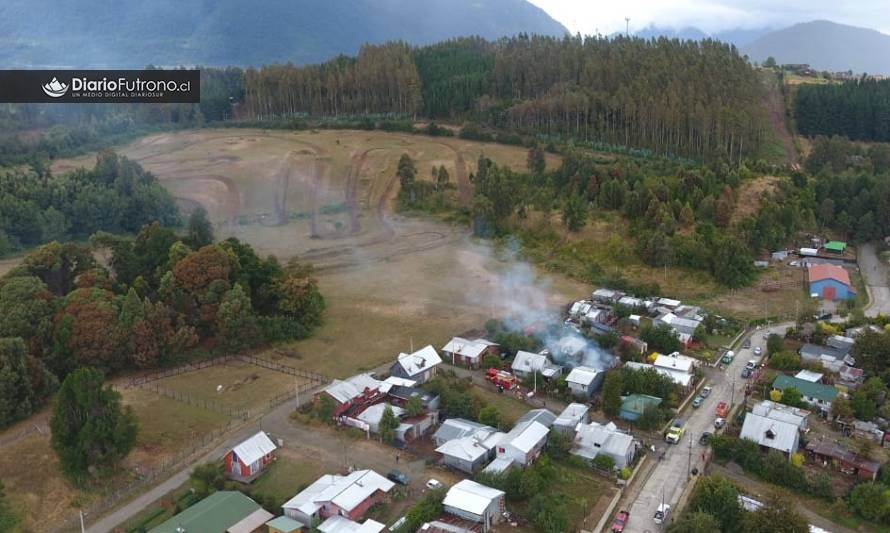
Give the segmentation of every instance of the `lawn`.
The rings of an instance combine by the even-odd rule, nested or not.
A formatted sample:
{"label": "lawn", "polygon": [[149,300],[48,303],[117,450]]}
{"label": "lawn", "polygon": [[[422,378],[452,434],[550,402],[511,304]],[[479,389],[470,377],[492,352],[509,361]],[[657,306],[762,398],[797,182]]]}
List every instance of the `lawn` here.
{"label": "lawn", "polygon": [[261,495],[278,503],[284,503],[324,474],[331,472],[327,465],[307,458],[295,451],[285,448],[281,448],[276,451],[276,460],[249,488],[249,492],[254,495]]}
{"label": "lawn", "polygon": [[495,406],[498,410],[504,423],[508,427],[512,427],[516,420],[530,410],[530,406],[512,396],[510,392],[499,393],[493,389],[477,385],[472,388],[473,394],[482,400],[488,405]]}
{"label": "lawn", "polygon": [[[601,498],[611,498],[615,490],[608,481],[587,469],[554,462],[557,473],[556,480],[547,490],[557,499],[565,502],[571,531],[592,528],[604,510],[604,506],[598,504]],[[523,518],[525,522],[529,522],[528,509],[528,501],[517,503],[507,502],[507,509]],[[529,523],[522,530],[535,531],[533,524]]]}

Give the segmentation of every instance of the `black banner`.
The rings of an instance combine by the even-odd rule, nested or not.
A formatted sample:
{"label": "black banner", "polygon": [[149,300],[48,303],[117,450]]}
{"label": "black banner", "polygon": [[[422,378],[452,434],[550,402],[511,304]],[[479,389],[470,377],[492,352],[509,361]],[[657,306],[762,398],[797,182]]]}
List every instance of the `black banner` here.
{"label": "black banner", "polygon": [[200,70],[0,70],[0,103],[91,103],[108,102],[131,103],[200,103]]}

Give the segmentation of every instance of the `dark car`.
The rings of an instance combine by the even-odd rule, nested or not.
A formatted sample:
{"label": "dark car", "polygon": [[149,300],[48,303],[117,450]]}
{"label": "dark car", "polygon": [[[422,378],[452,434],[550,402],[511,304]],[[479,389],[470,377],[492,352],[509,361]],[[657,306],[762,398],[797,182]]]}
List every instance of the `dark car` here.
{"label": "dark car", "polygon": [[621,510],[616,516],[611,527],[611,531],[614,533],[619,533],[623,532],[626,524],[629,517],[629,513],[625,510]]}
{"label": "dark car", "polygon": [[742,373],[741,371],[741,376],[744,380],[750,377],[752,372],[751,369],[747,368],[743,368]]}
{"label": "dark car", "polygon": [[699,443],[703,445],[707,444],[711,439],[712,437],[712,433],[708,432],[703,432],[699,440]]}
{"label": "dark car", "polygon": [[409,485],[410,481],[409,477],[404,473],[398,470],[392,470],[387,474],[387,478],[395,483],[402,485]]}
{"label": "dark car", "polygon": [[745,340],[741,348],[748,349],[751,347],[751,342],[750,338],[749,338]]}

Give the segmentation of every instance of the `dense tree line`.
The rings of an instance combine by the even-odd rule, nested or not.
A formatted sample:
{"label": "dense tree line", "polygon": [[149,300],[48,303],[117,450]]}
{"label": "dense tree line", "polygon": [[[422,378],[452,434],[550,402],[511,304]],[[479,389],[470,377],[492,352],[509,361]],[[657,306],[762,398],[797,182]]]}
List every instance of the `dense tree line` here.
{"label": "dense tree line", "polygon": [[768,127],[762,105],[763,87],[755,72],[732,46],[713,41],[689,41],[566,37],[561,38],[521,35],[492,42],[470,37],[413,49],[402,43],[363,47],[356,58],[338,57],[324,64],[307,66],[277,65],[246,71],[244,81],[247,110],[255,116],[396,114],[411,115],[421,112],[432,118],[471,118],[492,127],[530,135],[543,134],[618,145],[646,147],[656,153],[736,161],[757,154]]}
{"label": "dense tree line", "polygon": [[[233,238],[214,244],[203,244],[199,230],[184,239],[156,222],[142,227],[133,239],[99,232],[86,244],[52,242],[36,249],[17,267],[0,279],[0,427],[24,418],[40,406],[66,376],[78,368],[89,367],[110,372],[174,364],[197,345],[234,352],[265,343],[306,337],[319,325],[325,304],[309,266],[296,263],[281,265],[274,257],[260,258],[250,246]],[[98,251],[107,251],[108,267],[102,266],[94,257]],[[190,226],[200,226],[200,220],[192,220]]]}
{"label": "dense tree line", "polygon": [[244,82],[247,109],[252,115],[262,117],[290,116],[303,114],[324,115],[397,114],[412,115],[421,111],[421,85],[411,49],[407,44],[398,42],[376,46],[368,45],[362,47],[355,58],[340,56],[324,64],[299,67],[292,65],[274,65],[245,71]]}
{"label": "dense tree line", "polygon": [[121,232],[134,232],[149,221],[159,221],[165,225],[178,225],[179,219],[178,210],[172,197],[158,182],[155,177],[135,163],[110,151],[99,152],[95,167],[89,170],[81,168],[57,177],[53,176],[46,164],[34,163],[27,168],[15,167],[0,171],[0,254],[45,242],[69,238],[82,238],[98,231]]}
{"label": "dense tree line", "polygon": [[878,80],[864,76],[860,79],[848,81],[842,84],[803,84],[798,87],[794,102],[794,111],[797,127],[800,133],[807,136],[826,135],[841,135],[853,140],[890,142],[890,80]]}

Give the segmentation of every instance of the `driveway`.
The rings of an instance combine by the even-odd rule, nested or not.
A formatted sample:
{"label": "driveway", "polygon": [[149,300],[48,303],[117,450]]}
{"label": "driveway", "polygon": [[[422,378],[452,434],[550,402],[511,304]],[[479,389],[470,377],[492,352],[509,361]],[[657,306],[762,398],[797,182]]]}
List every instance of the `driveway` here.
{"label": "driveway", "polygon": [[[653,515],[662,501],[675,507],[688,481],[688,472],[694,469],[703,470],[703,457],[706,447],[699,444],[698,440],[704,432],[714,432],[714,425],[716,405],[721,401],[736,404],[743,402],[746,380],[741,377],[741,371],[749,359],[759,360],[753,353],[753,348],[759,346],[766,352],[766,336],[769,332],[783,334],[791,324],[781,324],[768,329],[756,330],[751,336],[751,348],[738,350],[732,363],[724,368],[705,368],[706,384],[713,389],[700,408],[693,409],[690,402],[680,417],[686,420],[686,433],[678,445],[668,445],[663,441],[654,444],[658,449],[653,458],[656,463],[648,478],[639,485],[636,494],[631,492],[628,496],[634,502],[629,506],[630,518],[624,531],[635,533],[646,533],[662,530],[653,520]],[[658,459],[661,450],[665,451],[663,458]]]}
{"label": "driveway", "polygon": [[879,314],[890,314],[890,287],[888,287],[888,273],[886,265],[879,259],[876,248],[873,243],[859,245],[858,250],[858,261],[861,273],[866,284],[869,295],[869,303],[864,309],[866,316],[873,317]]}

